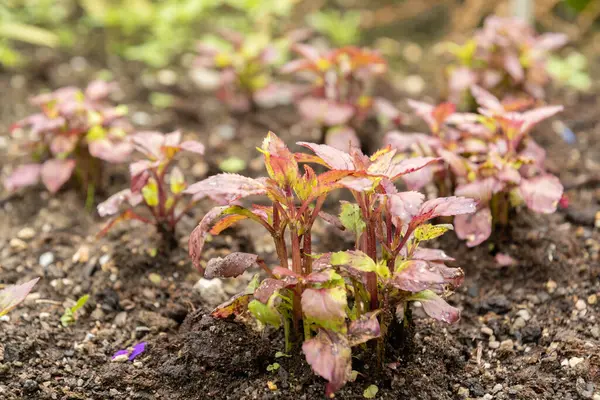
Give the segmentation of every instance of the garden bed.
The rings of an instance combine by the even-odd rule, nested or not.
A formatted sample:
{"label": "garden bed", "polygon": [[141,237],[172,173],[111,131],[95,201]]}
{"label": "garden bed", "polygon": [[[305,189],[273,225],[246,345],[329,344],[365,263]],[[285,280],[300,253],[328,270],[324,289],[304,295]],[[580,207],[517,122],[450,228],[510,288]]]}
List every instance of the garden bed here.
{"label": "garden bed", "polygon": [[[270,331],[262,335],[229,321],[214,321],[208,314],[216,297],[233,293],[242,286],[227,281],[212,297],[198,289],[199,273],[195,272],[187,255],[187,235],[210,204],[202,204],[178,226],[181,247],[169,255],[153,251],[158,245],[152,228],[134,223],[122,226],[100,240],[94,239],[104,222],[83,211],[83,199],[73,190],[65,190],[50,198],[37,188],[0,199],[0,272],[4,284],[42,276],[26,303],[10,314],[10,322],[0,321],[0,397],[8,399],[125,399],[269,399],[323,399],[324,381],[314,375],[302,357],[274,357],[283,347],[282,335]],[[515,399],[563,399],[592,398],[600,389],[600,325],[597,298],[600,293],[600,233],[593,227],[599,207],[600,125],[598,118],[600,103],[593,94],[567,100],[559,95],[555,103],[565,102],[567,108],[561,119],[578,134],[576,143],[568,146],[549,124],[543,124],[533,135],[548,152],[548,168],[562,179],[570,202],[569,207],[547,217],[523,211],[513,217],[510,227],[479,248],[468,249],[451,235],[435,243],[458,260],[466,275],[465,283],[449,301],[463,312],[459,323],[448,326],[422,317],[417,309],[416,332],[411,347],[382,371],[366,371],[369,350],[358,351],[353,365],[360,375],[336,394],[339,399],[361,399],[368,385],[378,386],[377,399],[449,399],[460,398]],[[292,110],[286,108],[233,117],[226,116],[212,99],[177,93],[182,101],[166,111],[155,113],[138,100],[146,93],[128,71],[123,72],[124,91],[138,116],[153,115],[148,126],[168,130],[179,126],[211,148],[204,159],[185,160],[196,179],[216,171],[218,163],[230,154],[246,159],[250,176],[262,175],[255,148],[268,130],[273,130],[289,143],[308,138],[298,136],[298,118]],[[42,75],[27,76],[25,87],[15,84],[16,75],[0,74],[0,87],[7,100],[0,107],[0,126],[3,130],[26,112],[26,97],[45,84],[56,86],[81,83],[87,76],[73,76],[63,70],[68,64],[50,64]],[[255,228],[243,225],[215,239],[205,259],[237,250],[273,254]],[[58,323],[65,301],[87,293],[92,297],[77,322],[66,329]],[[149,342],[146,351],[132,363],[111,363],[112,353],[141,341]],[[325,226],[320,226],[314,240],[322,250],[331,240],[343,241]],[[107,192],[112,193],[126,186],[125,170],[114,170]],[[500,267],[495,260],[496,253],[506,253],[518,261],[516,266]],[[1,154],[3,163],[11,161],[9,146]],[[281,366],[273,372],[266,368],[276,362]]]}

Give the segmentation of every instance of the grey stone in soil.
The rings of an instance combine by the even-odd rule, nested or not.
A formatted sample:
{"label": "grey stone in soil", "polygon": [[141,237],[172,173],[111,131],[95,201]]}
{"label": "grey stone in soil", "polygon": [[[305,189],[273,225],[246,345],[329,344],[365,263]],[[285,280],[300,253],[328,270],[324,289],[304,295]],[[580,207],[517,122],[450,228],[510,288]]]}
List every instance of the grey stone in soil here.
{"label": "grey stone in soil", "polygon": [[488,298],[480,303],[479,310],[479,314],[484,314],[491,311],[497,314],[504,314],[510,311],[512,306],[510,302],[505,295],[497,295]]}

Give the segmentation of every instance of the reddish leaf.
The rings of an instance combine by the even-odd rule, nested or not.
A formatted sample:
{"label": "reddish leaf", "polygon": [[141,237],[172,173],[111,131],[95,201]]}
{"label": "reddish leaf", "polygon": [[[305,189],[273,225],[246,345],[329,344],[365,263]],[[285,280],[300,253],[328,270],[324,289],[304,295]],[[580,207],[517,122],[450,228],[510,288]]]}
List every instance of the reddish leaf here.
{"label": "reddish leaf", "polygon": [[418,214],[425,197],[423,194],[415,191],[411,191],[407,192],[403,192],[391,195],[388,197],[389,205],[389,211],[392,216],[397,218],[404,223],[407,223]]}
{"label": "reddish leaf", "polygon": [[434,163],[440,160],[439,158],[427,157],[414,157],[405,159],[397,163],[392,163],[391,168],[386,172],[385,176],[392,180],[394,180],[402,176],[422,169],[429,165]]}
{"label": "reddish leaf", "polygon": [[101,237],[105,235],[113,226],[120,222],[128,220],[134,220],[132,219],[138,220],[145,223],[151,224],[151,222],[143,217],[137,214],[130,209],[127,209],[117,216],[110,220],[108,222],[101,230],[96,236]]}
{"label": "reddish leaf", "polygon": [[67,155],[71,153],[75,148],[79,139],[79,135],[59,134],[52,138],[50,145],[50,149],[51,153],[55,156],[63,155]]}
{"label": "reddish leaf", "polygon": [[530,131],[535,125],[544,120],[551,117],[564,110],[564,106],[546,106],[527,111],[522,114],[522,119],[524,122],[521,128],[521,132],[525,133]]}
{"label": "reddish leaf", "polygon": [[412,257],[413,259],[429,261],[436,261],[440,262],[451,261],[455,261],[455,259],[447,255],[443,250],[437,249],[424,248],[419,246],[414,252]]}
{"label": "reddish leaf", "polygon": [[463,240],[467,240],[467,246],[471,247],[476,246],[488,239],[491,234],[492,226],[492,216],[491,211],[488,207],[484,207],[473,214],[463,215],[459,215],[454,218],[454,225],[457,236]]}
{"label": "reddish leaf", "polygon": [[188,251],[194,265],[197,269],[202,270],[200,262],[203,248],[207,232],[208,232],[211,224],[217,218],[229,207],[227,206],[222,206],[218,207],[215,207],[206,214],[198,225],[192,232],[189,239],[188,247],[189,247]]}
{"label": "reddish leaf", "polygon": [[41,166],[40,164],[25,164],[16,168],[8,177],[4,179],[3,183],[6,189],[11,192],[23,187],[34,185],[38,183],[40,178]]}
{"label": "reddish leaf", "polygon": [[337,286],[336,287],[325,289],[316,289],[308,288],[303,291],[301,299],[302,309],[304,316],[319,323],[322,325],[326,323],[329,324],[340,325],[345,321],[346,315],[345,309],[347,304],[345,288]]}
{"label": "reddish leaf", "polygon": [[437,292],[443,292],[448,285],[457,286],[462,282],[463,275],[461,270],[457,268],[449,268],[437,263],[429,262],[422,260],[410,260],[406,261],[398,260],[396,268],[391,281],[392,285],[399,289],[415,293],[426,289],[433,290]]}
{"label": "reddish leaf", "polygon": [[426,314],[433,318],[446,323],[456,323],[460,318],[460,311],[456,308],[451,306],[443,299],[431,290],[426,290],[410,297],[409,300],[420,302]]}
{"label": "reddish leaf", "polygon": [[223,218],[216,223],[210,231],[210,235],[218,235],[224,230],[230,227],[239,221],[249,218],[247,216],[241,215],[230,215]]}
{"label": "reddish leaf", "polygon": [[441,216],[452,216],[472,213],[476,211],[477,201],[468,198],[452,196],[450,197],[442,197],[429,200],[422,204],[416,217],[411,220],[410,224],[415,227],[428,220]]}
{"label": "reddish leaf", "polygon": [[475,100],[479,106],[489,110],[496,111],[503,111],[504,108],[500,101],[493,95],[489,92],[479,86],[475,85],[471,87],[471,93]]}
{"label": "reddish leaf", "polygon": [[327,145],[345,152],[350,152],[350,148],[360,148],[360,140],[354,129],[350,127],[346,126],[337,126],[329,129],[326,134],[325,141],[326,145]]}
{"label": "reddish leaf", "polygon": [[506,186],[501,182],[491,177],[480,180],[476,180],[476,181],[458,186],[454,193],[457,195],[472,198],[480,201],[481,203],[486,204],[491,200],[493,194],[500,192]]}
{"label": "reddish leaf", "polygon": [[519,262],[509,255],[504,253],[498,253],[494,258],[497,264],[502,267],[507,266],[513,266],[519,264],[517,263]]}
{"label": "reddish leaf", "polygon": [[558,178],[548,174],[529,179],[523,179],[519,185],[520,192],[528,207],[535,212],[548,214],[555,212],[563,193],[563,187]]}
{"label": "reddish leaf", "polygon": [[97,210],[100,217],[103,217],[116,214],[119,210],[120,206],[123,202],[128,202],[130,206],[135,206],[141,203],[143,199],[142,195],[139,193],[134,193],[129,189],[125,189],[116,193],[111,196],[106,200],[98,205]]}
{"label": "reddish leaf", "polygon": [[121,163],[127,160],[133,149],[132,143],[126,142],[120,142],[114,143],[107,139],[100,139],[98,140],[93,140],[88,143],[88,148],[91,155],[95,157],[111,163]]}
{"label": "reddish leaf", "polygon": [[293,286],[297,283],[297,279],[293,277],[287,277],[283,279],[266,278],[262,281],[259,287],[255,290],[254,294],[254,298],[260,302],[266,304],[274,293],[281,289],[288,287]]}
{"label": "reddish leaf", "polygon": [[308,148],[314,152],[323,162],[327,166],[331,169],[342,170],[354,170],[356,169],[352,155],[327,145],[323,145],[305,142],[297,142],[298,145]]}
{"label": "reddish leaf", "polygon": [[222,278],[230,278],[239,276],[249,268],[255,265],[258,258],[258,256],[254,254],[238,252],[235,252],[228,255],[224,258],[219,257],[211,259],[207,264],[204,275],[208,279],[212,279],[217,277]]}
{"label": "reddish leaf", "polygon": [[358,319],[351,322],[348,328],[348,335],[349,345],[352,347],[366,342],[372,339],[378,338],[381,335],[380,326],[377,316],[378,312],[370,312],[365,314],[364,314]]}
{"label": "reddish leaf", "polygon": [[75,160],[69,159],[65,160],[57,159],[51,159],[43,163],[40,174],[42,182],[51,193],[55,193],[68,181],[72,174],[76,164]]}
{"label": "reddish leaf", "polygon": [[514,52],[509,52],[504,55],[503,65],[505,69],[508,73],[515,81],[520,82],[524,79],[525,73],[523,68],[520,62],[518,54]]}
{"label": "reddish leaf", "polygon": [[241,293],[236,295],[227,301],[223,303],[218,306],[211,312],[211,316],[215,318],[219,318],[224,319],[229,317],[233,315],[235,316],[239,315],[243,313],[247,310],[251,295],[245,293]]}
{"label": "reddish leaf", "polygon": [[180,149],[183,150],[203,155],[205,151],[205,146],[201,143],[197,141],[185,141],[178,145]]}
{"label": "reddish leaf", "polygon": [[354,116],[355,112],[354,107],[348,104],[337,103],[333,101],[325,99],[312,97],[305,97],[298,102],[298,109],[304,118],[321,123],[327,126],[344,125]]}
{"label": "reddish leaf", "polygon": [[302,348],[307,361],[315,373],[325,379],[329,382],[326,388],[326,395],[330,397],[346,383],[350,377],[352,369],[351,366],[351,350],[347,338],[341,334],[330,330],[320,329],[317,335],[313,338],[304,342]]}
{"label": "reddish leaf", "polygon": [[38,282],[39,278],[36,278],[23,284],[17,285],[12,285],[5,288],[0,291],[0,317],[3,316],[12,310],[20,303],[25,299],[32,289],[34,285]]}
{"label": "reddish leaf", "polygon": [[229,203],[244,197],[255,195],[261,195],[266,193],[266,189],[263,183],[257,180],[236,174],[226,173],[222,173],[210,177],[202,181],[190,185],[183,193],[192,194],[194,200],[198,200],[208,196],[213,197],[218,197],[222,198]]}

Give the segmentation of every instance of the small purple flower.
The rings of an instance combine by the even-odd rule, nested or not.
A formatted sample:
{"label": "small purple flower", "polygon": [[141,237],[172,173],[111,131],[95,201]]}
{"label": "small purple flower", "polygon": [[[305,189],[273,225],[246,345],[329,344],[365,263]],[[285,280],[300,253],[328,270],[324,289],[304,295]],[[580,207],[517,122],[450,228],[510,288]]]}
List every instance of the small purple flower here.
{"label": "small purple flower", "polygon": [[121,362],[132,361],[139,355],[145,351],[146,346],[147,342],[140,342],[132,347],[118,351],[112,356],[111,361],[116,362]]}

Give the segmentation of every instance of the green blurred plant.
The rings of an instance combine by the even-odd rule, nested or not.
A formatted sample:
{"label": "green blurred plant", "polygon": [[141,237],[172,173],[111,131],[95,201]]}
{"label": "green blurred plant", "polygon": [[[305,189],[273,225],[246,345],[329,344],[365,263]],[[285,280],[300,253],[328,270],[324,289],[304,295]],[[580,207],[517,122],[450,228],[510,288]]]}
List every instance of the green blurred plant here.
{"label": "green blurred plant", "polygon": [[344,46],[352,44],[357,44],[360,40],[360,30],[361,14],[357,11],[349,11],[343,12],[336,10],[326,10],[313,13],[307,17],[307,22],[311,27],[325,36],[336,46]]}
{"label": "green blurred plant", "polygon": [[60,321],[63,327],[67,327],[71,325],[76,322],[77,318],[76,314],[78,310],[82,308],[87,302],[89,298],[88,293],[78,299],[75,305],[69,308],[66,308],[63,314],[60,319]]}
{"label": "green blurred plant", "polygon": [[64,23],[73,10],[73,2],[69,0],[7,0],[0,3],[0,65],[8,67],[15,67],[24,62],[25,58],[15,45],[20,42],[38,46],[54,47],[70,44],[73,36]]}
{"label": "green blurred plant", "polygon": [[578,52],[574,52],[563,58],[553,56],[549,58],[546,68],[549,74],[557,81],[564,86],[570,87],[579,91],[589,91],[592,85],[592,81],[587,71],[587,58],[582,54]]}

